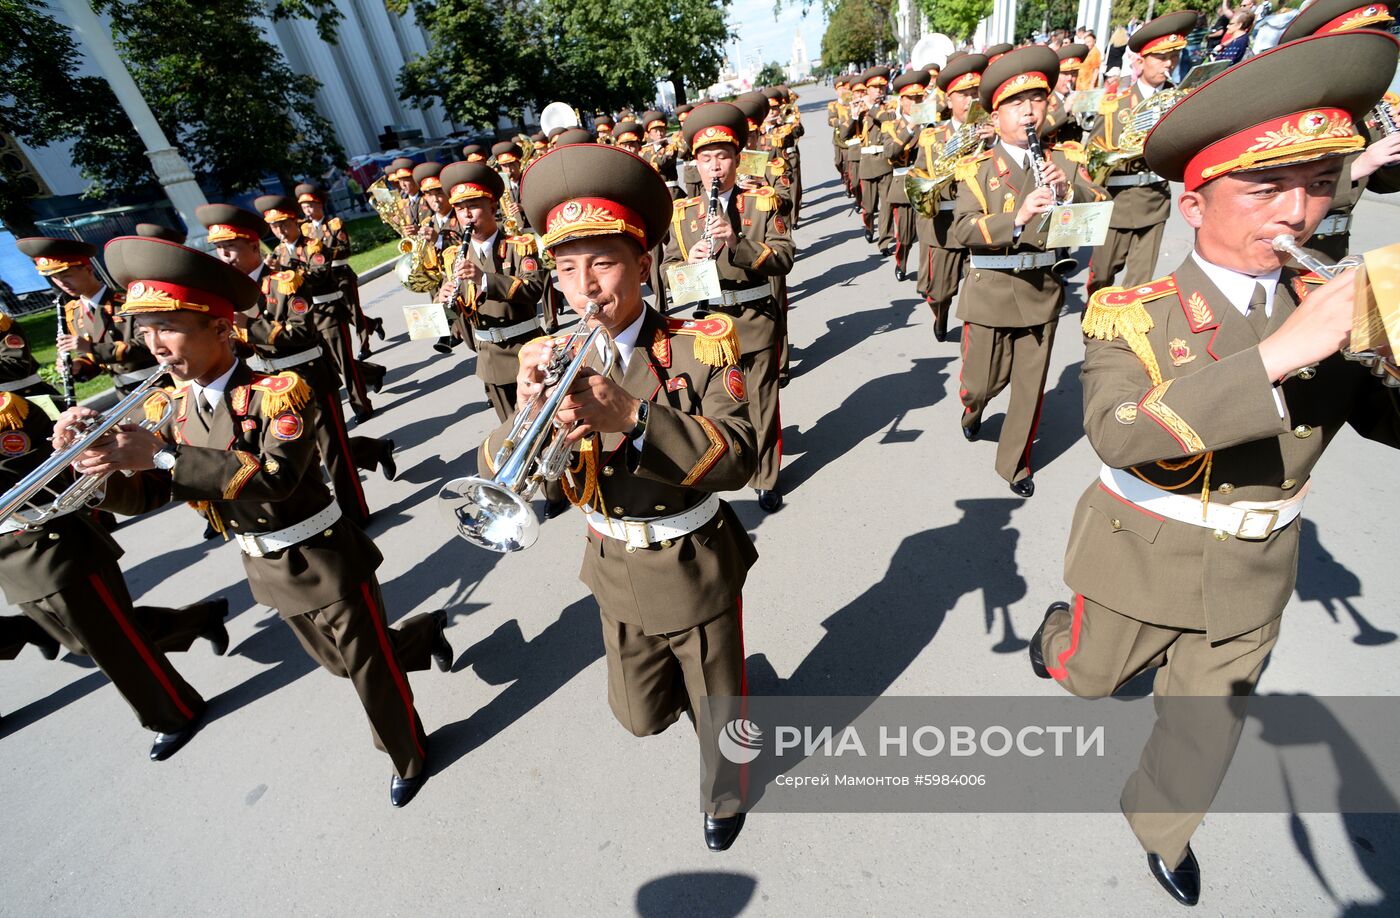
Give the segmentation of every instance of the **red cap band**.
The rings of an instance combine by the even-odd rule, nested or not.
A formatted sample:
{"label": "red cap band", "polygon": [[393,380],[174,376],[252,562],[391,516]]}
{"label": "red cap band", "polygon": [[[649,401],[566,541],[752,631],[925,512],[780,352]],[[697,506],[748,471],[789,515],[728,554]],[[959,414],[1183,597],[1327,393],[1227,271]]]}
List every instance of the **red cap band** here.
{"label": "red cap band", "polygon": [[1361,149],[1366,141],[1356,133],[1351,114],[1341,109],[1327,108],[1294,113],[1258,124],[1217,141],[1200,151],[1187,163],[1184,179],[1186,191],[1194,191],[1211,180],[1235,172],[1296,164]]}
{"label": "red cap band", "polygon": [[212,292],[163,281],[149,280],[137,280],[128,285],[126,301],[121,310],[121,315],[126,315],[178,311],[189,311],[202,313],[218,318],[232,319],[235,312],[234,303]]}

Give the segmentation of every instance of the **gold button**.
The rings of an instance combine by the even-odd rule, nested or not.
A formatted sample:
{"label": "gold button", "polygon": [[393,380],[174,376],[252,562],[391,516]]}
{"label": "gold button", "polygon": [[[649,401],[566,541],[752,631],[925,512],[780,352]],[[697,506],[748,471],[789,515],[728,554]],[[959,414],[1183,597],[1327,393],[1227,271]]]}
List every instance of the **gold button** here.
{"label": "gold button", "polygon": [[1220,493],[1225,494],[1231,493],[1235,487],[1232,483],[1221,483],[1218,489]]}
{"label": "gold button", "polygon": [[49,532],[47,537],[51,540],[57,540],[60,538],[59,533],[55,532]]}
{"label": "gold button", "polygon": [[265,518],[258,518],[258,523],[261,525],[266,525],[269,521]]}
{"label": "gold button", "polygon": [[629,553],[635,553],[637,549],[636,545],[628,544],[626,547],[626,551]]}
{"label": "gold button", "polygon": [[333,530],[328,529],[322,534],[326,537],[331,537],[333,534]]}
{"label": "gold button", "polygon": [[603,472],[604,476],[612,476],[616,470],[612,466],[604,466]]}
{"label": "gold button", "polygon": [[1290,490],[1295,487],[1297,483],[1295,479],[1290,478],[1284,480],[1281,484],[1281,488],[1284,490]]}
{"label": "gold button", "polygon": [[665,539],[660,543],[662,547],[667,548],[672,547],[673,541],[669,539]]}
{"label": "gold button", "polygon": [[662,504],[654,505],[654,509],[659,512],[666,510],[666,505]]}
{"label": "gold button", "polygon": [[1229,538],[1228,534],[1222,530],[1218,529],[1213,532],[1214,538],[1218,541],[1224,541]]}
{"label": "gold button", "polygon": [[1111,519],[1111,524],[1112,528],[1116,531],[1121,529],[1122,525],[1120,519]]}
{"label": "gold button", "polygon": [[1310,437],[1313,432],[1313,428],[1309,425],[1301,424],[1294,429],[1295,438],[1304,439]]}
{"label": "gold button", "polygon": [[1305,381],[1313,379],[1316,375],[1316,369],[1312,367],[1306,367],[1301,369],[1297,375],[1301,379]]}
{"label": "gold button", "polygon": [[230,522],[230,526],[233,528],[237,528],[239,527],[239,523],[235,520]]}
{"label": "gold button", "polygon": [[615,506],[612,510],[614,515],[618,516],[622,516],[625,512],[623,508],[619,506]]}

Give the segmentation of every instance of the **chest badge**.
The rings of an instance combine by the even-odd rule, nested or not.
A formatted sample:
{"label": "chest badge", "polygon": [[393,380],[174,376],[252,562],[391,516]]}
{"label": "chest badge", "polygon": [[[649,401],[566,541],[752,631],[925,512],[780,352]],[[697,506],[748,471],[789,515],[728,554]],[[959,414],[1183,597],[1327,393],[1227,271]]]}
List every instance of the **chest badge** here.
{"label": "chest badge", "polygon": [[1179,367],[1195,360],[1197,356],[1190,353],[1190,349],[1186,342],[1180,338],[1174,338],[1169,343],[1169,352],[1173,366]]}

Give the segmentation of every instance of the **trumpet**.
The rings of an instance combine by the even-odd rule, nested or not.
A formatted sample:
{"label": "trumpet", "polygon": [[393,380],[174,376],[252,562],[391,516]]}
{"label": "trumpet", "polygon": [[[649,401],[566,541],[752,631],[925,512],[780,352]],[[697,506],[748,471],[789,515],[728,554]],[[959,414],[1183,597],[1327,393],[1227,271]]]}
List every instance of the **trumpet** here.
{"label": "trumpet", "polygon": [[[541,525],[529,502],[546,482],[557,480],[565,473],[571,449],[566,437],[575,425],[556,426],[555,418],[572,384],[600,343],[603,353],[598,372],[608,374],[618,359],[617,345],[601,323],[589,329],[589,321],[597,316],[600,308],[590,300],[581,321],[555,352],[544,378],[544,387],[518,412],[510,430],[493,460],[497,471],[493,477],[471,476],[448,481],[439,493],[440,506],[456,526],[459,536],[481,547],[502,553],[526,549],[536,543]],[[554,389],[547,399],[543,396],[550,387]]]}
{"label": "trumpet", "polygon": [[[158,387],[169,371],[162,366],[106,412],[86,424],[81,436],[66,448],[53,454],[0,497],[0,524],[14,521],[22,529],[36,528],[55,518],[88,508],[100,502],[108,475],[82,475],[60,491],[50,485],[66,473],[73,461],[103,436],[144,408],[148,397],[162,399],[162,414],[155,422],[144,416],[137,425],[149,431],[155,431],[168,422],[173,413],[173,402],[169,393]],[[35,503],[42,491],[53,495],[47,505]]]}
{"label": "trumpet", "polygon": [[[1360,266],[1363,262],[1356,256],[1348,256],[1335,264],[1328,265],[1298,245],[1295,237],[1289,234],[1281,234],[1270,240],[1273,249],[1292,258],[1299,264],[1322,277],[1331,280],[1347,269]],[[1355,351],[1348,347],[1343,347],[1341,352],[1346,359],[1360,363],[1391,388],[1400,388],[1400,368],[1394,356],[1371,351]]]}

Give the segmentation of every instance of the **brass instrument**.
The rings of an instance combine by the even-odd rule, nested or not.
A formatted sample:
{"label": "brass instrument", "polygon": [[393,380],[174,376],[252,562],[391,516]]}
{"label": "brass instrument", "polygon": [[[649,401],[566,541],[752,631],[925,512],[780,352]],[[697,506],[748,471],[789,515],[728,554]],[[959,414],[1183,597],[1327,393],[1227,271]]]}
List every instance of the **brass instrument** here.
{"label": "brass instrument", "polygon": [[516,236],[520,234],[522,228],[520,224],[518,207],[511,192],[511,186],[512,180],[508,171],[499,164],[495,157],[491,157],[488,161],[488,166],[497,172],[503,183],[503,188],[500,200],[500,206],[503,218],[503,227],[507,236]]}
{"label": "brass instrument", "polygon": [[398,246],[401,253],[395,264],[394,273],[405,289],[420,293],[432,293],[437,291],[442,283],[442,263],[436,247],[428,235],[419,233],[401,239]]}
{"label": "brass instrument", "polygon": [[1392,95],[1388,92],[1369,113],[1378,130],[1382,136],[1390,136],[1400,132],[1400,122],[1397,118]]}
{"label": "brass instrument", "polygon": [[969,108],[965,122],[955,129],[949,139],[941,148],[936,159],[931,162],[929,170],[911,169],[906,176],[906,192],[911,205],[921,216],[932,217],[937,211],[937,201],[943,190],[955,179],[958,162],[964,158],[981,152],[983,141],[980,130],[990,117],[978,102]]}
{"label": "brass instrument", "polygon": [[[494,458],[495,476],[472,476],[451,480],[440,491],[439,500],[461,537],[481,547],[502,553],[530,548],[538,538],[540,523],[529,502],[546,482],[557,480],[565,474],[572,448],[566,439],[574,425],[556,427],[555,418],[574,381],[601,343],[603,356],[597,372],[607,374],[618,359],[617,347],[603,325],[588,326],[600,311],[596,303],[589,302],[582,319],[561,345],[557,345],[544,380],[544,387],[518,412],[510,430]],[[552,394],[543,397],[552,386]]]}
{"label": "brass instrument", "polygon": [[414,230],[400,206],[400,200],[396,193],[388,188],[386,178],[380,177],[366,189],[366,195],[372,207],[383,222],[402,237],[410,235]]}
{"label": "brass instrument", "polygon": [[[1289,256],[1300,265],[1330,281],[1346,269],[1362,266],[1362,260],[1356,256],[1349,256],[1330,266],[1299,246],[1294,235],[1280,234],[1271,241],[1274,250]],[[1394,353],[1386,354],[1375,351],[1355,351],[1345,346],[1341,352],[1345,358],[1359,363],[1371,370],[1374,375],[1382,379],[1385,385],[1392,388],[1400,388],[1400,366]]]}
{"label": "brass instrument", "polygon": [[[51,487],[52,483],[66,473],[75,460],[98,440],[119,425],[130,422],[132,415],[143,412],[148,398],[163,399],[163,411],[155,422],[143,414],[137,424],[144,429],[155,432],[173,416],[173,402],[169,393],[159,387],[169,371],[162,366],[109,410],[86,424],[81,436],[63,450],[54,453],[0,497],[0,523],[14,521],[22,530],[38,527],[55,518],[86,509],[100,502],[108,475],[82,475],[60,491]],[[42,492],[52,495],[46,505],[35,502]]]}
{"label": "brass instrument", "polygon": [[1101,185],[1115,169],[1142,157],[1146,137],[1166,113],[1188,95],[1191,90],[1176,87],[1159,91],[1131,108],[1125,129],[1120,134],[1116,147],[1109,149],[1095,143],[1089,147],[1086,168],[1095,183]]}

